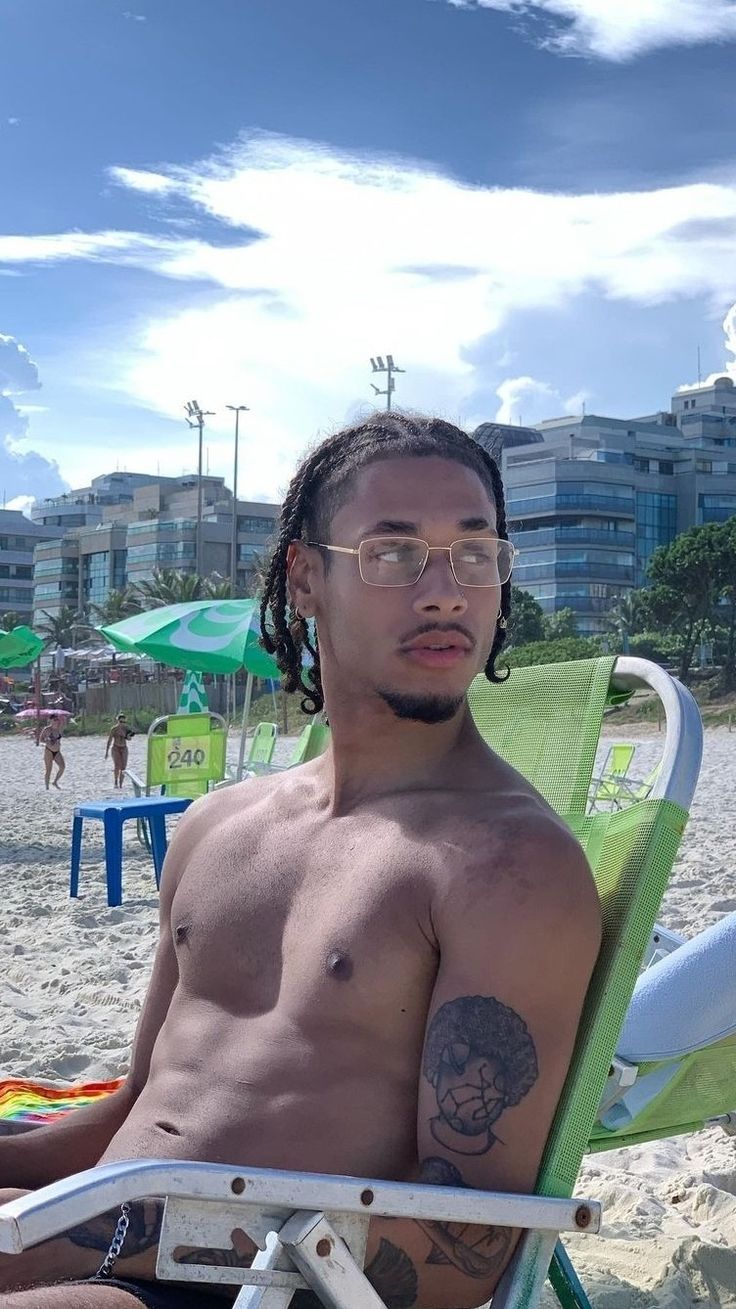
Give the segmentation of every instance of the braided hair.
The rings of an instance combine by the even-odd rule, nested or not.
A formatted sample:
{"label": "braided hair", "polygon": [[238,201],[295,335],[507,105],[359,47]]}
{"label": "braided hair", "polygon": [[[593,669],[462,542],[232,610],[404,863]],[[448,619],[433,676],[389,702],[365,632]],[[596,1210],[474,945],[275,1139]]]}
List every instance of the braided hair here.
{"label": "braided hair", "polygon": [[[460,463],[475,470],[496,506],[498,537],[508,539],[503,486],[497,462],[486,450],[463,431],[442,419],[394,413],[379,413],[322,441],[302,462],[290,484],[280,515],[278,539],[266,572],[260,610],[262,643],[268,652],[274,655],[282,675],[285,692],[303,692],[302,708],[306,714],[318,714],[324,706],[318,642],[311,636],[306,622],[290,603],[287,586],[287,558],[290,544],[296,540],[329,540],[330,523],[336,511],[348,497],[351,480],[357,472],[376,461],[406,457],[439,457]],[[496,672],[495,663],[506,637],[505,626],[498,622],[484,672],[489,681],[498,683],[506,679]],[[509,579],[501,588],[501,616],[508,619],[512,586]],[[302,653],[305,648],[311,657],[311,667],[303,668]]]}

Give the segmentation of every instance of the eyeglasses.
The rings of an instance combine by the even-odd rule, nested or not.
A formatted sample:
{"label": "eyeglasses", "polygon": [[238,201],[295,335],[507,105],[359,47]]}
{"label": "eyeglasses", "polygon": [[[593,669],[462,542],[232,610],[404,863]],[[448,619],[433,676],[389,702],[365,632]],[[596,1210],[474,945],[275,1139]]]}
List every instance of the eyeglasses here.
{"label": "eyeglasses", "polygon": [[486,587],[501,586],[509,580],[517,551],[509,541],[496,538],[471,538],[454,541],[447,547],[432,547],[424,540],[405,537],[376,537],[362,540],[357,549],[308,541],[305,544],[333,552],[357,555],[361,579],[368,585],[390,587],[411,586],[419,581],[432,551],[441,551],[449,554],[451,568],[456,582],[460,587]]}

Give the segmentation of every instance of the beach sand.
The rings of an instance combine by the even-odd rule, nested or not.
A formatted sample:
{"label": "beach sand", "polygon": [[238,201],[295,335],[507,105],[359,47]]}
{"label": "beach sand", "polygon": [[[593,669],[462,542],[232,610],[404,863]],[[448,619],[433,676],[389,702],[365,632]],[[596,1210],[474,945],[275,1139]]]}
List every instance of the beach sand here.
{"label": "beach sand", "polygon": [[[79,899],[69,899],[69,849],[73,805],[94,798],[114,797],[111,765],[105,763],[103,738],[69,738],[65,743],[67,766],[60,793],[43,789],[41,753],[28,738],[1,738],[2,795],[0,819],[0,1074],[71,1080],[113,1077],[126,1070],[136,1020],[148,981],[157,937],[157,900],[151,860],[136,840],[132,823],[124,841],[123,905],[111,910],[106,905],[101,824],[85,823]],[[736,1141],[715,1128],[700,1133],[593,1156],[584,1164],[577,1191],[604,1203],[604,1235],[571,1239],[569,1247],[596,1309],[681,1309],[709,1305],[736,1309]],[[715,729],[707,731],[703,768],[688,830],[660,915],[661,922],[690,936],[736,908],[736,733]],[[658,758],[663,738],[654,728],[621,726],[619,735],[607,734],[603,749],[616,739],[638,742],[632,775],[643,778]],[[130,767],[143,774],[144,737],[132,741]],[[238,742],[232,737],[229,754],[234,763]],[[545,1307],[557,1303],[546,1292]],[[288,757],[288,742],[279,746]]]}

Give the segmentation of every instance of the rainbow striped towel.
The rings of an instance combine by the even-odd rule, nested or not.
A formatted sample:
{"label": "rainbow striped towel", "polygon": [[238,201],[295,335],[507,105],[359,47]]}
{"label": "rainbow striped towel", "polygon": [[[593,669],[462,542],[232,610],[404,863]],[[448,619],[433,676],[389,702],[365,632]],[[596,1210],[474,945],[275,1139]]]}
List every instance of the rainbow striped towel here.
{"label": "rainbow striped towel", "polygon": [[59,1115],[93,1102],[113,1092],[123,1084],[124,1078],[67,1086],[24,1079],[0,1079],[0,1123],[8,1122],[45,1123]]}

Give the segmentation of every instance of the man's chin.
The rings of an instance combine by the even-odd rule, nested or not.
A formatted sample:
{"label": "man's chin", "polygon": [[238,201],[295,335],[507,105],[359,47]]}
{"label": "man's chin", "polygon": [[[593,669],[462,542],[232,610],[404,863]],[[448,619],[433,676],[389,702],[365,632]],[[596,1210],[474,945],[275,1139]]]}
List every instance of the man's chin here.
{"label": "man's chin", "polygon": [[435,693],[411,693],[387,690],[378,688],[378,693],[397,718],[404,720],[432,724],[447,722],[454,717],[464,702],[466,695],[443,695]]}

